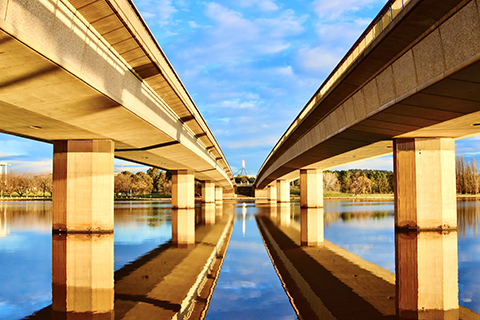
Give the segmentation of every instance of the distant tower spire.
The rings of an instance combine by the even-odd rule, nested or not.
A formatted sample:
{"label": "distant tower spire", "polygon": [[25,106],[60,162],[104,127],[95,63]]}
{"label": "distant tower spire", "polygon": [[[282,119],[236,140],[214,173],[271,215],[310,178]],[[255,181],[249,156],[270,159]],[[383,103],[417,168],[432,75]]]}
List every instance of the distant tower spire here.
{"label": "distant tower spire", "polygon": [[253,175],[247,168],[246,170],[245,161],[244,154],[242,157],[242,168],[235,173],[234,176],[241,175],[239,176],[255,177],[254,173]]}

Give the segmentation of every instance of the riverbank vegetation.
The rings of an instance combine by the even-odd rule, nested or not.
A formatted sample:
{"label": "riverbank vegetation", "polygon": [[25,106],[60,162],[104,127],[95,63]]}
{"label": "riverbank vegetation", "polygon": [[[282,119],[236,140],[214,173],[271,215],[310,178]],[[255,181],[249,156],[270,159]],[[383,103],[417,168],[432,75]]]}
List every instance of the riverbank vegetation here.
{"label": "riverbank vegetation", "polygon": [[[328,171],[323,171],[323,181],[324,197],[348,197],[360,195],[379,196],[394,193],[393,171],[379,170],[351,169],[350,170]],[[171,178],[171,172],[161,170],[157,168],[151,168],[144,172],[133,173],[126,171],[114,174],[114,191],[117,198],[135,197],[152,198],[166,198],[171,196],[172,183]],[[36,174],[29,172],[18,172],[12,171],[0,181],[0,194],[9,197],[31,197],[36,196],[51,197],[53,190],[53,181],[51,173]],[[456,188],[458,194],[478,194],[480,190],[480,173],[474,158],[467,162],[462,155],[461,157],[456,157]],[[291,196],[300,196],[299,180],[291,182]],[[239,175],[236,179],[238,183],[252,183],[252,178],[245,176],[244,182]],[[201,195],[201,185],[197,180],[195,190],[196,195]]]}

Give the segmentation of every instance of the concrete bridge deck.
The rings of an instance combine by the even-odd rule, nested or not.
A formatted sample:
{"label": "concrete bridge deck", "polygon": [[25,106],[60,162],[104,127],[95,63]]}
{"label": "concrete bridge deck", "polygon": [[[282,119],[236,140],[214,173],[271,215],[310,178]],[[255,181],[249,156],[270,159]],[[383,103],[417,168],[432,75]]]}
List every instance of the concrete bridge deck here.
{"label": "concrete bridge deck", "polygon": [[217,142],[176,73],[131,1],[109,0],[53,0],[13,1],[0,0],[0,84],[0,131],[7,133],[51,143],[60,140],[111,140],[114,144],[114,155],[119,158],[169,170],[186,169],[195,171],[195,177],[200,180],[214,181],[216,185],[231,190],[233,177],[228,164]]}
{"label": "concrete bridge deck", "polygon": [[478,73],[480,62],[480,27],[478,1],[449,0],[445,1],[412,0],[408,1],[390,1],[314,95],[278,142],[260,169],[255,186],[261,189],[278,179],[292,180],[299,177],[299,169],[316,169],[323,170],[370,158],[390,154],[393,150],[392,140],[410,138],[447,138],[456,139],[480,134],[480,80]]}

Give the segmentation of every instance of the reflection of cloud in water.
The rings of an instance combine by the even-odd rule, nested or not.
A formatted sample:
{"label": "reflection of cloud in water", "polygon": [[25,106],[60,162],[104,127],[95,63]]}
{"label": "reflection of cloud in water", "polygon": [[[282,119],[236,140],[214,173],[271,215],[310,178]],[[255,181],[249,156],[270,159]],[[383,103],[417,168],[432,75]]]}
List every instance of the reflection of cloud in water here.
{"label": "reflection of cloud in water", "polygon": [[242,230],[242,221],[236,221],[231,239],[209,308],[206,319],[255,319],[260,318],[265,319],[296,319],[295,314],[283,289],[265,248],[255,220],[246,220],[246,235],[243,239]]}

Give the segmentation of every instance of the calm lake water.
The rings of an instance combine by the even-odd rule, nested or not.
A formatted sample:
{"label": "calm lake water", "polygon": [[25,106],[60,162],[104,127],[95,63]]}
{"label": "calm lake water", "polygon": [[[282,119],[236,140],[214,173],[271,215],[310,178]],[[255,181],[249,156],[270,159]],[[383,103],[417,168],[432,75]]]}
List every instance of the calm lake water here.
{"label": "calm lake water", "polygon": [[[51,219],[51,202],[5,202],[0,204],[0,291],[0,319],[21,319],[51,304],[52,296],[51,254],[52,250]],[[224,319],[226,314],[231,318],[246,319],[261,314],[263,318],[280,319],[296,319],[295,314],[277,276],[265,249],[254,218],[255,214],[261,210],[260,206],[250,203],[245,206],[241,203],[227,207],[237,215],[231,240],[207,315],[208,319]],[[395,248],[393,201],[336,201],[325,203],[325,238],[365,259],[393,272],[395,268]],[[120,202],[115,204],[114,268],[117,270],[171,239],[171,202]],[[480,268],[480,238],[478,234],[478,224],[480,213],[480,201],[458,201],[458,237],[459,301],[461,305],[480,313],[480,279],[478,275]],[[299,203],[292,203],[291,218],[298,220]]]}

